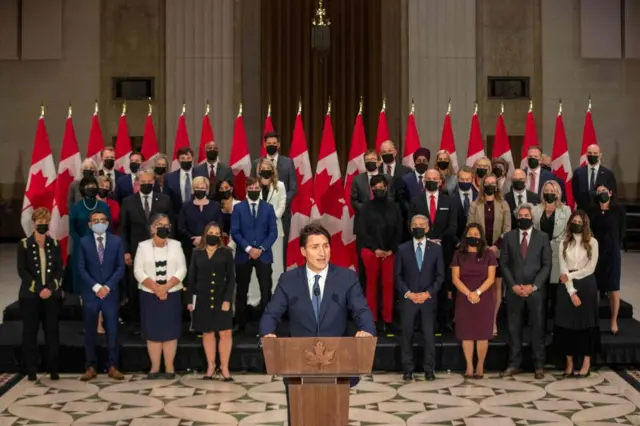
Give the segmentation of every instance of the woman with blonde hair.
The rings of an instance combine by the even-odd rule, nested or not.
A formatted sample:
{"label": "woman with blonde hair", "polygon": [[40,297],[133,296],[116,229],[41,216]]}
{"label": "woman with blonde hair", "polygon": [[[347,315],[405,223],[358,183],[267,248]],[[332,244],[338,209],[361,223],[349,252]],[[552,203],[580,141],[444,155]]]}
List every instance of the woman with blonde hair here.
{"label": "woman with blonde hair", "polygon": [[501,157],[491,159],[492,172],[497,178],[498,183],[498,187],[503,195],[511,190],[511,182],[509,178],[509,163]]}
{"label": "woman with blonde hair", "polygon": [[155,177],[155,185],[154,191],[156,192],[163,193],[164,187],[164,180],[169,164],[168,157],[164,154],[161,153],[156,156],[155,161],[154,167]]}
{"label": "woman with blonde hair", "polygon": [[[478,223],[483,229],[487,245],[498,260],[500,256],[500,248],[503,234],[511,230],[511,213],[508,204],[504,200],[497,183],[496,175],[490,174],[484,177],[481,181],[478,198],[471,203],[467,220],[467,224],[474,223]],[[493,329],[493,335],[497,336],[497,318],[502,299],[502,280],[499,267],[496,272],[495,285],[495,297]]]}
{"label": "woman with blonde hair", "polygon": [[487,175],[492,174],[492,166],[491,162],[488,157],[479,157],[474,163],[473,170],[474,168],[474,176],[473,185],[478,192],[482,185],[482,181]]}
{"label": "woman with blonde hair", "polygon": [[437,152],[436,161],[436,166],[442,177],[442,188],[447,194],[451,195],[456,191],[457,185],[457,176],[452,163],[450,153],[446,150],[441,150]]}
{"label": "woman with blonde hair", "polygon": [[[212,380],[214,375],[219,372],[215,370],[217,351],[220,355],[220,372],[224,381],[233,381],[229,369],[229,362],[232,345],[232,332],[233,312],[231,308],[235,287],[235,271],[234,258],[231,250],[224,246],[222,239],[222,230],[216,222],[210,222],[205,227],[203,234],[197,247],[193,254],[189,269],[188,304],[187,309],[192,312],[194,330],[202,333],[203,345],[207,360],[207,370],[203,380]],[[219,336],[219,343],[216,351],[216,332]]]}

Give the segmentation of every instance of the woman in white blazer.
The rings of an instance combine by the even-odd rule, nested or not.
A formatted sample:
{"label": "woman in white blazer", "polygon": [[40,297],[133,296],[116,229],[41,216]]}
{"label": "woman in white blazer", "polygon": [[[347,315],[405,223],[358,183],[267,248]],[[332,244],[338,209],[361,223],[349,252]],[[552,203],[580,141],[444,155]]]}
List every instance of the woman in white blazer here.
{"label": "woman in white blazer", "polygon": [[[181,292],[187,271],[186,261],[180,242],[169,238],[171,226],[168,216],[163,214],[157,214],[151,218],[151,232],[152,238],[139,243],[134,262],[134,275],[137,281],[140,294],[141,328],[143,336],[147,342],[148,353],[151,361],[151,368],[148,379],[175,379],[174,361],[182,326],[181,315],[182,311]],[[164,354],[165,374],[160,373],[160,366]]]}
{"label": "woman in white blazer", "polygon": [[[560,186],[554,179],[546,182],[542,189],[542,198],[541,203],[535,206],[532,212],[534,228],[546,233],[549,237],[552,253],[552,268],[548,282],[552,285],[559,283],[560,269],[560,260],[559,262],[560,251],[559,247],[565,233],[568,221],[571,215],[571,209],[562,202],[562,192]],[[555,299],[556,291],[554,286],[547,291],[547,298],[551,300],[551,305],[548,312],[555,312]]]}

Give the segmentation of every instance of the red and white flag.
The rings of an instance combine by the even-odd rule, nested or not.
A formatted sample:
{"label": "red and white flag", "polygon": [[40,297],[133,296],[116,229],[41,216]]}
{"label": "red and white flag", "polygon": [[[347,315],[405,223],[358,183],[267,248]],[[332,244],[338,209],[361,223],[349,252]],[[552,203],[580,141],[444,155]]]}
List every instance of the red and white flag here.
{"label": "red and white flag", "polygon": [[56,171],[49,140],[44,120],[44,105],[41,109],[41,115],[38,121],[28,178],[24,196],[21,217],[21,225],[27,237],[33,233],[32,214],[35,209],[42,207],[46,207],[51,211],[54,202],[55,192]]}
{"label": "red and white flag", "polygon": [[404,151],[403,159],[402,164],[412,169],[414,168],[414,162],[413,155],[416,150],[420,147],[420,141],[415,120],[414,114],[415,110],[414,105],[412,102],[411,111],[409,115],[408,120],[406,131]]}
{"label": "red and white flag", "polygon": [[444,119],[442,132],[440,146],[440,150],[445,150],[450,153],[451,164],[455,173],[457,173],[459,167],[453,132],[452,128],[451,117],[451,103],[449,102],[446,115]]}
{"label": "red and white flag", "polygon": [[572,179],[572,170],[568,148],[567,140],[562,115],[562,102],[559,105],[559,110],[557,115],[552,154],[552,169],[555,176],[565,182],[565,189],[567,204],[571,209],[575,208],[574,198],[573,198],[571,181]]}
{"label": "red and white flag", "polygon": [[174,145],[174,149],[171,168],[172,171],[178,170],[180,169],[180,165],[178,157],[178,152],[181,148],[186,147],[190,147],[190,145],[186,123],[185,118],[185,114],[186,108],[183,103],[182,112],[180,116],[179,115],[178,123]]}
{"label": "red and white flag", "polygon": [[535,146],[539,146],[536,126],[533,114],[533,104],[531,100],[530,102],[529,110],[526,119],[526,123],[524,139],[523,143],[521,160],[520,164],[520,168],[524,170],[524,169],[528,168],[527,160],[528,156],[528,151],[531,147]]}
{"label": "red and white flag", "polygon": [[234,195],[237,200],[244,200],[246,197],[246,178],[250,175],[251,167],[251,163],[242,113],[242,105],[240,105],[239,112],[235,121],[233,139],[229,163],[233,173],[234,179]]}
{"label": "red and white flag", "polygon": [[347,245],[343,238],[343,222],[349,220],[349,210],[344,198],[344,186],[339,165],[329,107],[325,120],[313,188],[313,204],[310,219],[319,221],[331,233],[331,262],[339,266],[354,267],[353,262],[347,251]]}
{"label": "red and white flag", "polygon": [[145,125],[141,149],[141,153],[145,160],[144,167],[153,167],[159,152],[158,144],[152,116],[152,107],[149,103],[149,110],[145,121]]}
{"label": "red and white flag", "polygon": [[378,124],[376,138],[376,151],[380,153],[380,147],[382,143],[390,139],[387,120],[386,115],[386,101],[387,100],[383,99],[383,103],[381,111],[380,111]]}
{"label": "red and white flag", "polygon": [[299,244],[299,234],[303,227],[310,223],[311,210],[313,193],[313,184],[312,173],[306,139],[301,114],[302,107],[300,102],[298,112],[294,128],[290,154],[295,166],[298,185],[297,193],[293,199],[291,205],[291,212],[292,216],[286,255],[287,269],[291,269],[302,265],[306,262],[300,251]]}
{"label": "red and white flag", "polygon": [[475,164],[476,160],[482,157],[485,157],[484,145],[477,112],[477,104],[476,104],[474,113],[472,117],[471,127],[468,145],[468,149],[466,161],[466,165],[471,167]]}
{"label": "red and white flag", "polygon": [[210,106],[208,102],[207,102],[202,124],[201,136],[199,149],[198,160],[198,164],[203,164],[206,160],[206,150],[205,148],[208,143],[215,141],[209,115],[210,110]]}
{"label": "red and white flag", "polygon": [[587,155],[586,157],[587,150],[590,145],[597,145],[597,140],[594,126],[592,118],[591,105],[591,99],[589,98],[588,108],[586,113],[584,125],[582,143],[580,161],[580,166],[583,166],[587,164]]}
{"label": "red and white flag", "polygon": [[96,100],[95,105],[94,114],[93,114],[88,144],[87,147],[86,157],[94,160],[100,169],[101,165],[101,153],[105,146],[104,143],[103,136],[98,116],[98,103]]}
{"label": "red and white flag", "polygon": [[261,147],[260,154],[260,158],[266,157],[267,153],[266,152],[265,141],[264,137],[267,133],[275,131],[272,123],[271,114],[271,104],[269,104],[268,107],[267,115],[265,119],[263,135],[263,138],[260,145]]}
{"label": "red and white flag", "polygon": [[509,164],[509,171],[506,176],[509,177],[515,168],[509,140],[507,133],[502,110],[497,120],[495,134],[493,153],[493,158],[502,158]]}
{"label": "red and white flag", "polygon": [[130,173],[129,165],[130,161],[129,157],[132,151],[131,142],[129,135],[126,119],[126,102],[123,103],[123,107],[119,122],[118,130],[116,139],[115,154],[116,159],[115,164],[115,169],[125,173]]}
{"label": "red and white flag", "polygon": [[66,264],[69,233],[68,217],[69,213],[67,203],[67,199],[70,185],[73,181],[81,178],[82,174],[82,161],[79,150],[72,119],[72,111],[70,106],[66,123],[57,176],[55,183],[55,196],[53,204],[50,231],[51,229],[51,235],[59,241],[63,264]]}

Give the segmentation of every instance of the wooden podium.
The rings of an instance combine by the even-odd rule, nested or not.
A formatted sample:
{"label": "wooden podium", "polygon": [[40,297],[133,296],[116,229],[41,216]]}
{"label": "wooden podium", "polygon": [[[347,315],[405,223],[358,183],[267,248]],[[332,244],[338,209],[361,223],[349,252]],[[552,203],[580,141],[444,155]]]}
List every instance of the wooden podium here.
{"label": "wooden podium", "polygon": [[307,337],[303,338],[266,338],[262,341],[264,357],[268,374],[283,376],[289,380],[289,406],[291,422],[288,426],[347,426],[349,411],[350,377],[371,373],[377,338],[373,337]]}

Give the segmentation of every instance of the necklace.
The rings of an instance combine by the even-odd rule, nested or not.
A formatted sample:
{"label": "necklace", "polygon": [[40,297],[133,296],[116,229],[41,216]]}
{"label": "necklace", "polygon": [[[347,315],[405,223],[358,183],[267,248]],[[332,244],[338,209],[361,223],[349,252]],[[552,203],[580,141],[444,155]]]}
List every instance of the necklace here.
{"label": "necklace", "polygon": [[84,206],[87,210],[92,211],[96,209],[98,205],[98,201],[96,198],[93,208],[88,207],[84,198],[82,201]]}

